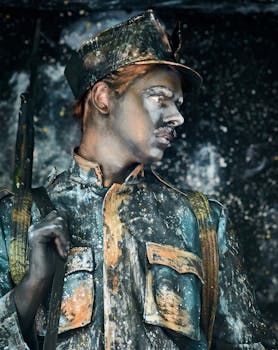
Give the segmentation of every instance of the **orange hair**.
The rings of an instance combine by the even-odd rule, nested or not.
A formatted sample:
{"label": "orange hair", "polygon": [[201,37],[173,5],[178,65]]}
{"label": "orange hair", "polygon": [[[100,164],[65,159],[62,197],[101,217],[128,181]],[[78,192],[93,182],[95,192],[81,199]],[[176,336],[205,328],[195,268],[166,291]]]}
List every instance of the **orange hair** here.
{"label": "orange hair", "polygon": [[[104,82],[113,90],[117,96],[121,96],[126,90],[132,82],[139,77],[149,72],[154,66],[150,64],[143,64],[141,65],[135,65],[127,66],[120,68],[116,71],[108,75],[101,80]],[[85,107],[86,98],[90,90],[83,96],[83,97],[75,102],[73,115],[78,118],[83,118]]]}

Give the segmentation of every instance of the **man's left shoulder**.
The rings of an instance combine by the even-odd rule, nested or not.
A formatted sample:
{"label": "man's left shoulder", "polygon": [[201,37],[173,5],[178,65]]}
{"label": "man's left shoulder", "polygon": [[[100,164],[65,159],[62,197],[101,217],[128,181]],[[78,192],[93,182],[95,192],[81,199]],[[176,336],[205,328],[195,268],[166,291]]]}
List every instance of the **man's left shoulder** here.
{"label": "man's left shoulder", "polygon": [[225,205],[221,202],[210,195],[206,195],[207,198],[209,203],[212,215],[218,218],[222,216],[227,216],[227,209]]}
{"label": "man's left shoulder", "polygon": [[187,192],[178,188],[178,186],[174,185],[168,180],[164,179],[164,177],[160,175],[157,171],[152,168],[150,172],[148,172],[148,178],[151,189],[158,192],[162,191],[169,194],[174,196],[177,198],[187,198]]}
{"label": "man's left shoulder", "polygon": [[224,204],[214,197],[215,196],[205,194],[201,192],[190,189],[182,189],[177,186],[166,180],[156,171],[152,169],[151,175],[153,180],[153,183],[156,184],[157,188],[162,188],[167,189],[167,193],[172,193],[177,198],[181,199],[184,203],[188,204],[189,202],[188,197],[196,194],[201,193],[203,197],[207,199],[210,207],[211,214],[214,219],[218,219],[222,216],[227,216],[227,209]]}

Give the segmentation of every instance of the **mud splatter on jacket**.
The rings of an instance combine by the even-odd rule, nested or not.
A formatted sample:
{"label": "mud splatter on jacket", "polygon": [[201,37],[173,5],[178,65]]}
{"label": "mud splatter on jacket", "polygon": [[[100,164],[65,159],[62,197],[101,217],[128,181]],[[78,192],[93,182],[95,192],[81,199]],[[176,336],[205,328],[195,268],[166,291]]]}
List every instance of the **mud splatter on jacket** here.
{"label": "mud splatter on jacket", "polygon": [[[114,184],[109,188],[103,187],[101,171],[98,165],[76,156],[69,170],[59,175],[47,190],[56,208],[67,211],[71,236],[71,250],[68,258],[61,311],[57,350],[117,349],[122,350],[172,350],[176,349],[205,350],[207,346],[204,334],[200,326],[202,270],[201,249],[196,219],[186,196],[160,182],[151,172],[145,172],[140,164],[127,178],[123,184]],[[217,222],[220,260],[219,283],[219,302],[214,333],[214,349],[272,349],[264,344],[266,328],[254,306],[254,301],[240,263],[237,244],[233,233],[227,231],[227,219],[224,208],[216,201],[210,200],[213,218]],[[28,349],[22,338],[13,298],[13,285],[10,278],[8,254],[10,227],[11,198],[1,200],[0,245],[0,292],[2,296],[0,306],[0,349]],[[45,334],[45,320],[43,306],[38,313],[36,323],[38,334]],[[34,205],[32,216],[34,221],[39,220],[39,211]]]}

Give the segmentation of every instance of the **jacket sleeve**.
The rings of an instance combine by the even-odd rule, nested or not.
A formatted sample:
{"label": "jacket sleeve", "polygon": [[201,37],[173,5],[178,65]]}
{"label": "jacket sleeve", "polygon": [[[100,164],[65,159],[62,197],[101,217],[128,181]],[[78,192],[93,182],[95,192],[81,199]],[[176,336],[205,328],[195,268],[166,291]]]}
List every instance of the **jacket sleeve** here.
{"label": "jacket sleeve", "polygon": [[256,307],[255,300],[245,272],[243,266],[238,243],[230,222],[228,221],[225,209],[217,203],[212,203],[213,214],[219,216],[218,227],[219,259],[220,266],[219,269],[219,298],[214,330],[213,349],[252,350],[277,349],[277,344],[274,336],[271,332],[269,326],[263,321],[259,311]]}
{"label": "jacket sleeve", "polygon": [[24,350],[29,349],[23,338],[19,324],[16,308],[13,297],[13,284],[10,275],[8,251],[10,236],[10,217],[12,204],[10,199],[5,198],[0,201],[0,349],[11,349]]}

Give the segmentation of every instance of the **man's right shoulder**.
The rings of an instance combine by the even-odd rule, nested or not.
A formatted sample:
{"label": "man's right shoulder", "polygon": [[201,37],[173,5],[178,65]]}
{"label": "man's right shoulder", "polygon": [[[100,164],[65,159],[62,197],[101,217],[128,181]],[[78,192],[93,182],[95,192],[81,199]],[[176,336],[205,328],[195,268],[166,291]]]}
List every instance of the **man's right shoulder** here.
{"label": "man's right shoulder", "polygon": [[1,226],[0,228],[5,231],[8,230],[9,232],[10,223],[11,225],[11,220],[13,204],[14,195],[11,193],[7,193],[1,197],[0,200],[0,222]]}
{"label": "man's right shoulder", "polygon": [[63,190],[69,186],[69,178],[68,171],[64,171],[56,175],[55,178],[52,178],[51,181],[49,181],[46,187],[48,193],[58,192],[62,192]]}
{"label": "man's right shoulder", "polygon": [[9,190],[8,190],[5,189],[0,191],[0,210],[4,209],[6,207],[11,207],[13,203],[14,193],[13,193]]}

